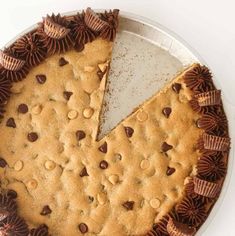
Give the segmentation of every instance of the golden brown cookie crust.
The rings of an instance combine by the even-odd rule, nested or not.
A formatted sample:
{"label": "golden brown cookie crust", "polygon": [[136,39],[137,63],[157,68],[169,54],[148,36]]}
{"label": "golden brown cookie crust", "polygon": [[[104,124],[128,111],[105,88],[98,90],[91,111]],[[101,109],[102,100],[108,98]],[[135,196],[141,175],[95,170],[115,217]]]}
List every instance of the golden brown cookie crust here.
{"label": "golden brown cookie crust", "polygon": [[[195,152],[194,144],[202,131],[195,126],[195,121],[199,116],[195,114],[187,102],[191,99],[191,91],[185,87],[181,76],[172,81],[183,84],[179,94],[175,93],[170,84],[158,94],[147,102],[120,124],[102,140],[96,141],[97,131],[104,92],[105,77],[101,82],[97,75],[99,64],[103,64],[110,60],[112,43],[98,39],[87,45],[83,52],[70,51],[64,54],[52,56],[31,71],[23,82],[13,85],[13,92],[21,88],[20,92],[13,94],[7,106],[5,117],[0,127],[0,136],[5,137],[0,144],[1,156],[5,157],[9,166],[5,170],[5,178],[9,183],[3,187],[14,189],[18,194],[17,202],[19,206],[19,214],[32,226],[43,223],[47,224],[53,235],[78,235],[77,225],[81,222],[85,222],[89,227],[90,234],[101,235],[137,235],[145,232],[174,206],[183,197],[184,183],[185,178],[194,173],[199,154]],[[27,104],[29,112],[22,114],[17,111],[17,106],[22,103]],[[10,128],[5,125],[8,117],[14,117],[16,124],[16,129]],[[26,137],[29,132],[35,132],[39,135],[35,142],[30,142]],[[46,82],[40,85],[35,77],[43,72],[46,77]],[[164,141],[171,145],[173,149],[166,152],[161,151],[161,146]],[[52,213],[46,216],[40,214],[45,205],[49,205]],[[134,206],[132,210],[128,210],[122,205],[127,201],[134,201]],[[86,134],[85,138],[78,141],[76,134],[77,130],[82,130]],[[83,117],[86,108],[92,108],[94,112],[90,118]],[[100,152],[98,148],[105,140],[107,144],[107,153]],[[172,111],[167,119],[162,112],[165,107],[171,107]],[[63,96],[63,91],[69,91],[73,93],[68,102]],[[134,130],[132,136],[128,137],[124,127],[130,127]],[[107,170],[99,167],[102,160],[106,160],[108,164]],[[175,172],[170,176],[166,175],[168,167],[174,168]],[[59,61],[62,57],[69,63],[63,66],[59,66]],[[79,176],[85,166],[88,176]],[[72,110],[77,116],[68,117]],[[182,112],[188,113],[186,117]]]}

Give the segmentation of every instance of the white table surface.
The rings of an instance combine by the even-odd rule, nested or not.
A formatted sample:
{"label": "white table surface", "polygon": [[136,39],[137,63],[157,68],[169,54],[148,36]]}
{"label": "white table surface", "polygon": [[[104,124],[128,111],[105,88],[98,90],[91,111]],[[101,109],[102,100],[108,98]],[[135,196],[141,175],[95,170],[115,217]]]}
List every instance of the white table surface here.
{"label": "white table surface", "polygon": [[[95,8],[117,8],[147,17],[158,22],[173,31],[179,35],[198,51],[219,79],[221,87],[226,100],[235,106],[235,9],[235,0],[171,0],[1,0],[0,15],[0,48],[17,34],[33,24],[40,21],[42,16],[44,16],[48,13],[66,12],[84,8],[88,6]],[[235,171],[233,171],[228,188],[221,207],[207,229],[203,232],[202,236],[235,236]]]}

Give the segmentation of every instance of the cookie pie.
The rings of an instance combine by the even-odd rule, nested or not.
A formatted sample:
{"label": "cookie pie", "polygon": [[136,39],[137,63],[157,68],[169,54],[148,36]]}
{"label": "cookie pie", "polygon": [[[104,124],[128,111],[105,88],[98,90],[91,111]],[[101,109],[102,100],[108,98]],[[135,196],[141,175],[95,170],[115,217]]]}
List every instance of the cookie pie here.
{"label": "cookie pie", "polygon": [[0,201],[0,235],[9,236],[74,236],[79,235],[96,236],[168,236],[193,236],[205,221],[220,193],[226,173],[230,142],[228,126],[221,99],[221,91],[217,90],[212,80],[212,74],[206,66],[194,64],[183,71],[151,98],[137,108],[104,137],[98,141],[100,118],[112,55],[113,43],[118,27],[118,10],[96,13],[90,8],[73,16],[49,15],[34,29],[21,37],[0,52],[0,182],[1,186]]}

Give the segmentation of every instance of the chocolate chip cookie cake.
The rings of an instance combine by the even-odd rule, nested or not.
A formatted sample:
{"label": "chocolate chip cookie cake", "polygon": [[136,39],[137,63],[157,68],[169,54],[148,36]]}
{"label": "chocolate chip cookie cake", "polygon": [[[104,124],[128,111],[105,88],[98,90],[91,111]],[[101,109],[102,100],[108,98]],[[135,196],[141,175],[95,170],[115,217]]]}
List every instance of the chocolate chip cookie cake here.
{"label": "chocolate chip cookie cake", "polygon": [[193,236],[206,219],[219,196],[226,173],[230,142],[228,126],[221,99],[221,91],[216,89],[213,83],[211,73],[207,67],[199,64],[193,64],[179,74],[159,92],[135,110],[104,137],[98,140],[101,113],[114,40],[118,26],[118,10],[96,13],[89,8],[87,10],[72,16],[51,15],[44,18],[35,29],[22,36],[9,46],[0,51],[0,162],[0,236],[74,236],[78,235],[97,236]]}

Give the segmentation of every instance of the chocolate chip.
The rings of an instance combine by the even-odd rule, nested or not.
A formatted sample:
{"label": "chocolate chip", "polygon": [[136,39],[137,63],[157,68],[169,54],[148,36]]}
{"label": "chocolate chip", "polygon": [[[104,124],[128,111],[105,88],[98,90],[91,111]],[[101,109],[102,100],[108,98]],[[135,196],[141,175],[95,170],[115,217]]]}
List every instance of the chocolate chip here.
{"label": "chocolate chip", "polygon": [[28,134],[28,140],[31,142],[35,142],[38,138],[38,137],[37,133],[33,132],[32,132]]}
{"label": "chocolate chip", "polygon": [[79,141],[85,138],[86,136],[85,132],[81,130],[78,130],[76,133],[76,137],[78,141]]}
{"label": "chocolate chip", "polygon": [[20,104],[18,107],[18,112],[24,114],[28,112],[28,106],[25,104]]}
{"label": "chocolate chip", "polygon": [[177,95],[180,91],[182,87],[180,83],[174,83],[172,86],[173,91],[177,93]]}
{"label": "chocolate chip", "polygon": [[14,118],[12,118],[12,117],[8,119],[6,123],[6,125],[7,127],[16,128],[16,124]]}
{"label": "chocolate chip", "polygon": [[167,176],[169,176],[173,174],[175,172],[175,168],[167,167],[167,173],[166,171]]}
{"label": "chocolate chip", "polygon": [[7,162],[5,161],[6,160],[0,157],[0,167],[3,168],[7,166]]}
{"label": "chocolate chip", "polygon": [[102,160],[99,165],[101,169],[107,169],[108,167],[108,162],[104,160]]}
{"label": "chocolate chip", "polygon": [[67,62],[62,56],[59,60],[59,66],[61,67],[67,64],[68,64],[68,60]]}
{"label": "chocolate chip", "polygon": [[36,74],[36,79],[39,84],[44,84],[45,83],[47,78],[46,75],[42,74],[38,74],[37,76]]}
{"label": "chocolate chip", "polygon": [[10,189],[10,190],[7,191],[7,197],[11,198],[12,199],[18,198],[16,197],[18,196],[16,191]]}
{"label": "chocolate chip", "polygon": [[88,226],[84,223],[80,223],[78,226],[79,229],[82,234],[84,234],[88,232]]}
{"label": "chocolate chip", "polygon": [[167,151],[172,149],[173,147],[174,146],[167,144],[169,143],[163,142],[162,147],[161,145],[161,149],[163,152],[167,152]]}
{"label": "chocolate chip", "polygon": [[71,99],[70,98],[73,94],[73,93],[68,91],[64,91],[63,94],[64,98],[67,100]]}
{"label": "chocolate chip", "polygon": [[89,176],[88,172],[87,171],[86,167],[84,167],[81,171],[79,175],[81,176],[79,177]]}
{"label": "chocolate chip", "polygon": [[90,196],[88,196],[89,203],[92,203],[94,201],[94,197]]}
{"label": "chocolate chip", "polygon": [[100,80],[102,80],[103,76],[104,76],[105,72],[102,72],[100,69],[99,71],[98,69],[97,74]]}
{"label": "chocolate chip", "polygon": [[97,149],[100,151],[104,153],[107,153],[107,142],[105,142]]}
{"label": "chocolate chip", "polygon": [[133,210],[134,205],[134,201],[127,201],[123,203],[122,206],[128,210]]}
{"label": "chocolate chip", "polygon": [[132,134],[133,136],[134,130],[130,127],[124,127],[125,131],[125,132],[128,138],[132,137]]}
{"label": "chocolate chip", "polygon": [[51,210],[49,206],[47,205],[45,205],[42,210],[40,214],[41,215],[45,216],[46,215],[51,214],[52,211]]}
{"label": "chocolate chip", "polygon": [[162,112],[166,118],[169,118],[170,114],[171,114],[172,110],[170,107],[166,107],[164,108],[163,108]]}

